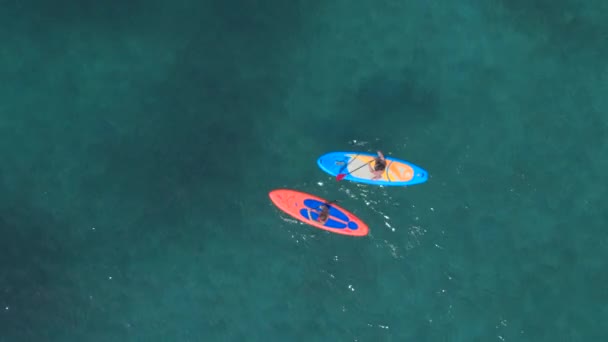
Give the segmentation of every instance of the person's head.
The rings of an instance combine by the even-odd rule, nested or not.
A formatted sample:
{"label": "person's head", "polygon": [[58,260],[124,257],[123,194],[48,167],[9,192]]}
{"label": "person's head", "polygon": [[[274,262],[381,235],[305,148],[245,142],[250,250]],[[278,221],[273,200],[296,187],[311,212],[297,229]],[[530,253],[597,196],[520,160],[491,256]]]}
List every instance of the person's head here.
{"label": "person's head", "polygon": [[318,219],[319,222],[323,222],[327,220],[329,214],[327,210],[324,210],[319,214]]}
{"label": "person's head", "polygon": [[374,169],[376,171],[383,171],[385,169],[386,165],[386,163],[382,160],[378,158],[375,160]]}

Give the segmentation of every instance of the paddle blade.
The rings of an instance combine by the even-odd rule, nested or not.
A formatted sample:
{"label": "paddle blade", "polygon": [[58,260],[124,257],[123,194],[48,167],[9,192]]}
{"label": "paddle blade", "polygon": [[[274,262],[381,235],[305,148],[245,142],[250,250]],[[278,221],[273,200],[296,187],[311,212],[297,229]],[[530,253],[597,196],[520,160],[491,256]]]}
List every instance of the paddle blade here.
{"label": "paddle blade", "polygon": [[337,181],[339,181],[345,178],[346,176],[346,174],[338,174],[336,178]]}

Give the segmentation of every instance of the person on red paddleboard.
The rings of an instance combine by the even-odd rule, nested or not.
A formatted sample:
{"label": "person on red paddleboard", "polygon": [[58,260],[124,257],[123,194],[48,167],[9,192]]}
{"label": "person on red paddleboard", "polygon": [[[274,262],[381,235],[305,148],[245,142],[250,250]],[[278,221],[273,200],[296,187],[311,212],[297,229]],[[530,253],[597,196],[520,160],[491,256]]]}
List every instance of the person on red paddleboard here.
{"label": "person on red paddleboard", "polygon": [[326,202],[319,207],[320,210],[321,208],[321,211],[317,219],[317,221],[323,224],[325,224],[327,221],[329,217],[329,209],[331,204],[333,203],[337,203],[337,201],[336,200],[332,200],[334,201]]}
{"label": "person on red paddleboard", "polygon": [[374,160],[374,166],[372,167],[372,163],[368,164],[370,171],[373,175],[372,180],[376,180],[382,177],[382,175],[386,168],[386,161],[384,156],[382,152],[381,151],[377,151],[378,156]]}

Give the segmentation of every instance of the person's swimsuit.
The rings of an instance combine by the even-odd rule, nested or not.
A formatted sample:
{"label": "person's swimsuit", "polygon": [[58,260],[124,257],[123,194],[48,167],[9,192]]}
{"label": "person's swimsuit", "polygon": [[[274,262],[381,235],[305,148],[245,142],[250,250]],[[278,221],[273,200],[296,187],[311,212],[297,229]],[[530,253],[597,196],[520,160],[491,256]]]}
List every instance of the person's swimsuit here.
{"label": "person's swimsuit", "polygon": [[[329,206],[328,204],[324,204],[319,207],[319,209],[322,211],[319,213],[318,220],[320,222],[322,222],[327,220],[329,216]],[[323,211],[326,207],[327,211]]]}

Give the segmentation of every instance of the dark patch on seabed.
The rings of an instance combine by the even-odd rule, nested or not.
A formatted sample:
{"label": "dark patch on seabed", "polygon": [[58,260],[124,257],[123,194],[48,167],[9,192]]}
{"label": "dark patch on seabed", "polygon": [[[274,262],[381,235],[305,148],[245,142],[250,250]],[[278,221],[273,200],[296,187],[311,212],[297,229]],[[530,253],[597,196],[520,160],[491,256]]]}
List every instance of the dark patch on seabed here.
{"label": "dark patch on seabed", "polygon": [[[234,188],[243,182],[242,171],[252,162],[248,156],[260,151],[261,147],[255,145],[257,138],[255,111],[271,106],[282,91],[280,73],[273,67],[291,42],[286,37],[297,33],[297,26],[291,30],[279,29],[285,20],[295,23],[301,21],[299,7],[294,4],[259,6],[258,2],[244,1],[237,4],[217,1],[208,5],[213,17],[208,26],[203,24],[178,54],[177,63],[166,80],[141,94],[141,98],[154,99],[145,105],[135,131],[127,137],[95,146],[95,152],[104,160],[109,174],[117,175],[115,180],[123,185],[122,196],[140,200],[152,198],[171,198],[177,190],[185,199],[211,184]],[[212,214],[236,218],[237,209],[230,192],[205,191],[203,200],[209,204],[223,203],[213,208]],[[249,78],[246,69],[261,70]],[[225,162],[226,156],[230,156],[230,163]]]}
{"label": "dark patch on seabed", "polygon": [[0,201],[0,230],[3,234],[0,244],[2,255],[0,262],[1,275],[0,280],[0,287],[2,302],[1,310],[7,312],[0,320],[0,331],[3,336],[19,336],[21,340],[38,340],[46,333],[42,331],[69,327],[66,323],[72,319],[75,311],[86,305],[68,290],[76,285],[71,282],[70,266],[76,262],[81,251],[65,243],[69,238],[70,225],[59,219],[55,215],[33,205],[34,200],[25,187],[20,187],[20,193],[5,194]]}
{"label": "dark patch on seabed", "polygon": [[[406,66],[395,73],[378,72],[362,79],[350,89],[342,94],[340,103],[342,107],[340,116],[343,124],[349,127],[348,133],[350,137],[359,137],[363,140],[371,141],[381,136],[383,145],[389,146],[394,143],[403,142],[402,137],[390,130],[405,127],[411,128],[415,127],[419,128],[439,119],[440,112],[439,105],[439,95],[432,84],[429,84],[424,72],[414,70]],[[385,134],[389,131],[393,134]]]}
{"label": "dark patch on seabed", "polygon": [[377,74],[360,82],[354,95],[356,106],[365,115],[383,117],[393,117],[396,115],[402,115],[415,122],[422,122],[436,119],[437,111],[437,96],[432,89],[421,84],[417,80],[414,74],[410,72],[405,72],[401,75],[395,75]]}
{"label": "dark patch on seabed", "polygon": [[[256,150],[255,113],[266,106],[272,106],[281,90],[281,76],[274,64],[289,47],[302,21],[304,3],[284,2],[261,4],[256,1],[213,1],[206,5],[214,20],[203,21],[184,49],[178,52],[178,61],[168,79],[147,89],[137,89],[132,95],[138,101],[153,98],[138,112],[111,114],[100,120],[104,127],[91,129],[95,134],[104,135],[88,148],[89,163],[104,170],[103,174],[83,173],[79,190],[108,203],[107,213],[123,213],[127,210],[113,211],[121,206],[136,208],[130,217],[106,218],[115,223],[126,220],[114,230],[112,238],[101,236],[86,254],[86,259],[101,255],[108,246],[114,245],[112,239],[138,242],[144,237],[164,236],[166,242],[176,239],[188,240],[185,233],[167,234],[165,223],[180,224],[191,208],[188,201],[197,195],[202,196],[196,204],[206,209],[212,222],[221,222],[234,228],[229,234],[238,235],[234,230],[245,226],[234,200],[233,189],[244,181],[241,172],[251,160],[246,157]],[[80,250],[69,247],[71,226],[43,210],[33,206],[34,200],[26,195],[27,190],[21,187],[19,196],[4,195],[11,200],[0,204],[0,226],[6,233],[0,243],[3,253],[0,265],[3,269],[0,288],[9,300],[6,304],[11,312],[1,324],[2,335],[54,339],[45,333],[45,328],[69,331],[71,325],[84,318],[77,317],[84,305],[70,291],[80,290],[68,274],[71,264],[82,261]],[[42,40],[51,32],[81,25],[88,29],[126,30],[132,17],[147,10],[142,1],[114,6],[89,2],[79,3],[41,3],[30,13],[36,13],[49,25],[43,30],[29,27],[36,39]],[[133,254],[152,251],[153,246],[141,247],[136,251],[118,250],[110,258],[112,263],[119,263]],[[116,127],[112,115],[131,115],[130,128]],[[74,77],[63,82],[72,96],[81,96]],[[248,68],[261,70],[257,79],[244,76]],[[95,208],[82,208],[82,215],[95,214]],[[218,228],[206,226],[208,238]],[[15,12],[28,13],[23,6]],[[225,163],[226,156],[231,156],[231,163]]]}
{"label": "dark patch on seabed", "polygon": [[553,1],[549,0],[536,0],[532,1],[520,0],[499,0],[499,7],[507,10],[511,24],[533,36],[545,35],[547,39],[543,47],[549,50],[556,50],[561,52],[561,56],[567,60],[571,59],[570,55],[580,56],[580,50],[593,50],[596,57],[605,56],[608,52],[608,19],[608,2],[603,1],[585,2],[570,0]]}

